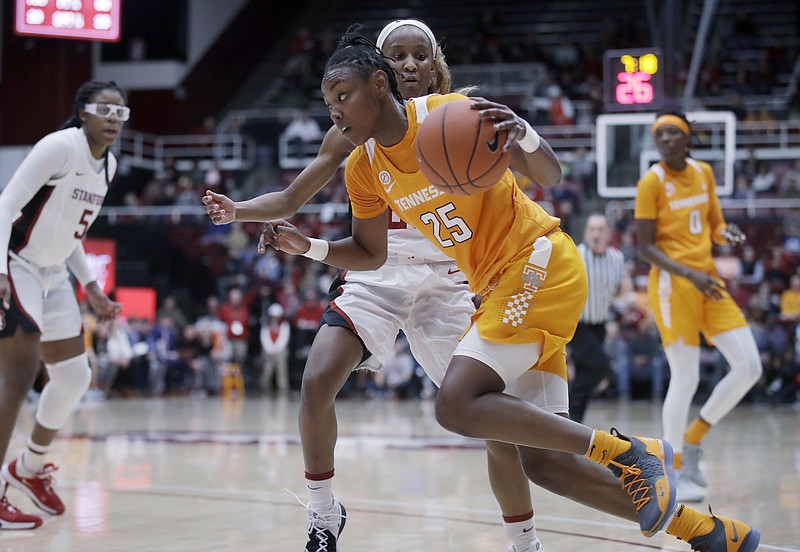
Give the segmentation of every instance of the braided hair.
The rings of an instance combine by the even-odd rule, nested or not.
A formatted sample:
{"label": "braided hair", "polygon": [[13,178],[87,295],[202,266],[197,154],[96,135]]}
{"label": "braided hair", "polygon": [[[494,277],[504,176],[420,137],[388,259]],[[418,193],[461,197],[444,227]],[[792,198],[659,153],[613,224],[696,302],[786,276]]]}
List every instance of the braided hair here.
{"label": "braided hair", "polygon": [[324,74],[326,75],[336,68],[347,66],[366,80],[377,70],[381,70],[385,72],[389,80],[392,96],[402,105],[404,101],[398,87],[396,74],[389,60],[380,50],[375,43],[358,33],[362,26],[354,23],[340,39],[336,49],[325,66]]}
{"label": "braided hair", "polygon": [[[87,103],[91,103],[94,96],[104,90],[110,89],[115,90],[127,101],[127,95],[115,81],[90,81],[85,83],[78,89],[73,105],[73,113],[62,125],[59,130],[76,127],[77,128],[82,128],[82,121],[78,111],[83,109]],[[108,148],[105,149],[104,156],[104,167],[106,183],[110,187],[110,181],[108,171]]]}

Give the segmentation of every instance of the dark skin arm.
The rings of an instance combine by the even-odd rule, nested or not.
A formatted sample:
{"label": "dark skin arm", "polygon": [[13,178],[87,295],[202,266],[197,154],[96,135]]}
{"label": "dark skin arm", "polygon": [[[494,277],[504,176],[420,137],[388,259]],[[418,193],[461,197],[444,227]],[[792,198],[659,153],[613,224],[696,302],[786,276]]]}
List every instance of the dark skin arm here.
{"label": "dark skin arm", "polygon": [[[352,218],[352,237],[329,243],[329,253],[322,262],[328,265],[349,270],[365,271],[378,269],[386,262],[387,252],[388,214],[385,212],[371,219]],[[258,252],[263,254],[267,244],[280,251],[294,255],[301,255],[307,252],[310,246],[309,238],[284,219],[265,224],[264,231],[259,239]]]}
{"label": "dark skin arm", "polygon": [[228,224],[235,221],[247,221],[262,222],[292,216],[329,182],[354,147],[334,125],[327,132],[320,146],[320,150],[314,159],[295,179],[285,190],[269,193],[244,201],[234,202],[224,195],[208,191],[202,200],[208,214],[215,225]]}
{"label": "dark skin arm", "polygon": [[518,145],[518,140],[524,138],[527,128],[523,120],[507,106],[481,98],[472,98],[474,105],[473,109],[478,109],[484,117],[492,118],[498,131],[504,130],[508,133],[506,141],[503,147],[503,151],[511,150],[511,157],[510,166],[539,185],[547,187],[559,185],[562,174],[561,167],[552,149],[544,139],[540,139],[540,147],[532,153],[527,153]]}
{"label": "dark skin arm", "polygon": [[655,245],[656,221],[652,219],[640,219],[636,218],[636,225],[638,244],[638,254],[642,260],[678,276],[689,279],[702,294],[711,300],[717,300],[722,298],[723,285],[710,275],[693,269],[673,260]]}

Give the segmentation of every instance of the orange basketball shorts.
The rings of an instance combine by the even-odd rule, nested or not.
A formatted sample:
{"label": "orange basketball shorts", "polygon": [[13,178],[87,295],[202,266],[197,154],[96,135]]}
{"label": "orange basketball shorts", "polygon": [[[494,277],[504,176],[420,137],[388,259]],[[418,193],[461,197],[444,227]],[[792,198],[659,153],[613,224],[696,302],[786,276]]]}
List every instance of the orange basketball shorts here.
{"label": "orange basketball shorts", "polygon": [[690,346],[700,346],[700,331],[710,343],[714,336],[729,330],[747,326],[747,322],[738,306],[727,291],[723,291],[723,298],[716,300],[707,299],[689,279],[674,275],[653,266],[649,274],[648,287],[648,295],[664,348],[679,341]]}
{"label": "orange basketball shorts", "polygon": [[588,294],[586,271],[579,253],[572,240],[566,233],[556,231],[539,238],[503,271],[495,287],[484,297],[480,307],[473,317],[481,338],[491,342],[506,344],[542,343],[541,355],[537,358],[532,358],[530,368],[551,372],[566,379],[567,373],[565,346],[572,338]]}

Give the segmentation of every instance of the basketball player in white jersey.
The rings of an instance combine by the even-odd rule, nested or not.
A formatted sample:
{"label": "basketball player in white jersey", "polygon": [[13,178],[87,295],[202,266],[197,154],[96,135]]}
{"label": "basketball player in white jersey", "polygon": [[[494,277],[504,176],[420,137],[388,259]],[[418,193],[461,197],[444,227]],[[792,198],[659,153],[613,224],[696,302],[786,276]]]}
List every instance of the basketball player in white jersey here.
{"label": "basketball player in white jersey", "polygon": [[[333,499],[332,488],[336,423],[334,399],[352,370],[359,366],[378,370],[390,354],[399,331],[404,330],[413,354],[434,382],[439,385],[459,337],[470,322],[474,309],[466,278],[452,261],[418,232],[390,212],[388,239],[389,259],[379,270],[344,272],[332,286],[331,300],[307,362],[301,390],[300,429],[310,499],[307,552],[335,551],[344,508]],[[267,221],[291,216],[332,178],[354,146],[333,126],[324,138],[317,156],[286,190],[235,203],[223,195],[210,192],[202,199],[214,224],[225,224],[235,221]],[[379,35],[378,44],[397,70],[400,94],[405,98],[450,92],[450,73],[433,33],[424,23],[414,20],[399,20],[386,25]],[[505,532],[511,543],[510,552],[539,552],[544,549],[536,535],[529,487],[514,446],[488,442],[490,483],[502,510]],[[550,147],[542,140],[535,174],[530,174],[521,152],[512,151],[517,160],[514,164],[535,181],[552,186],[560,181],[561,169]],[[392,187],[391,179],[387,179],[384,186]]]}
{"label": "basketball player in white jersey", "polygon": [[18,414],[27,392],[31,388],[43,359],[50,378],[39,399],[34,426],[25,450],[3,467],[0,482],[0,529],[32,529],[42,524],[41,518],[23,513],[9,503],[5,493],[9,484],[25,494],[42,510],[52,515],[62,514],[66,509],[53,487],[54,463],[44,463],[52,441],[89,387],[91,372],[85,351],[81,314],[69,276],[70,272],[86,290],[91,305],[99,319],[113,318],[122,307],[108,298],[98,285],[88,263],[82,241],[99,212],[117,167],[116,159],[110,151],[130,114],[123,91],[113,82],[90,81],[81,86],[77,92],[72,116],[60,130],[45,136],[31,150],[0,195],[0,460],[5,457]]}

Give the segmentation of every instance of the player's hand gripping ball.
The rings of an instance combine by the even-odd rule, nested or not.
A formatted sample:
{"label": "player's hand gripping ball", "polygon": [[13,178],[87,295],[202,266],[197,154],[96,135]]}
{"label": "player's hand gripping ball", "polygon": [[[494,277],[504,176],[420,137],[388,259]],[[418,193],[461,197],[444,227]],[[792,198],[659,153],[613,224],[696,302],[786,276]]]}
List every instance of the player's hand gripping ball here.
{"label": "player's hand gripping ball", "polygon": [[495,131],[492,119],[482,117],[479,110],[471,108],[472,100],[466,99],[444,103],[430,112],[419,128],[416,145],[416,156],[421,171],[430,182],[443,191],[455,195],[474,195],[482,193],[498,182],[509,166],[511,151],[503,152],[502,147],[506,139],[506,131]]}

